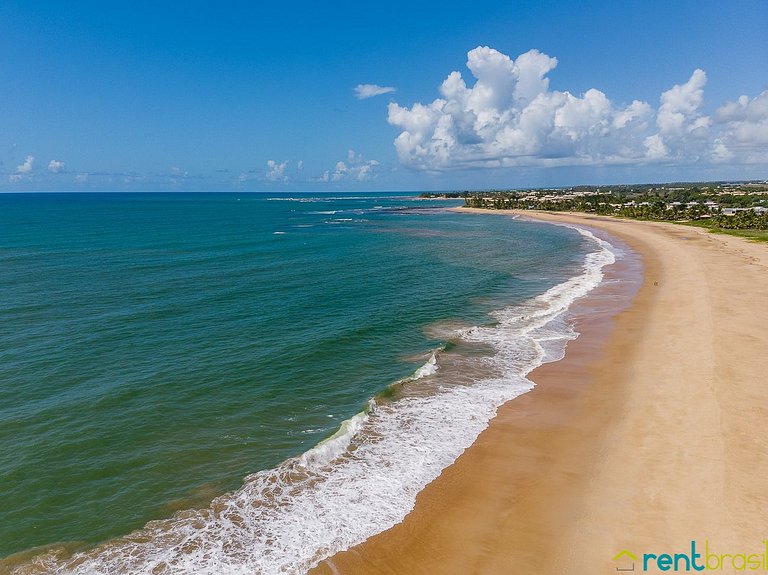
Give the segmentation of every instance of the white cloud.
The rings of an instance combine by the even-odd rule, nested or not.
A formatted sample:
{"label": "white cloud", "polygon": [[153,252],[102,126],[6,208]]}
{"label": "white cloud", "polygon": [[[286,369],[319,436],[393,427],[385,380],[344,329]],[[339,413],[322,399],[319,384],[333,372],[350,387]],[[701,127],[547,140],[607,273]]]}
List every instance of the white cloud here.
{"label": "white cloud", "polygon": [[563,166],[631,164],[673,161],[695,163],[718,157],[746,160],[747,156],[734,150],[750,147],[753,158],[757,146],[765,156],[765,144],[768,139],[768,91],[753,100],[744,97],[719,109],[714,122],[703,110],[706,73],[696,69],[686,82],[674,86],[661,94],[657,111],[647,102],[636,100],[628,104],[615,104],[601,91],[593,88],[580,95],[550,89],[547,74],[557,67],[557,59],[532,49],[514,59],[489,47],[477,47],[467,54],[467,66],[476,80],[469,86],[459,71],[451,72],[439,88],[439,97],[429,103],[416,102],[409,108],[392,101],[388,107],[388,122],[401,130],[394,143],[400,162],[415,169],[438,171],[460,168],[487,168],[525,166]]}
{"label": "white cloud", "polygon": [[[661,94],[659,107],[656,117],[656,125],[658,129],[658,138],[665,151],[664,158],[680,158],[694,160],[706,152],[709,145],[711,118],[702,114],[701,109],[703,102],[703,90],[708,78],[703,70],[696,69],[686,83],[674,86]],[[653,159],[662,158],[651,153],[649,157]]]}
{"label": "white cloud", "polygon": [[89,174],[85,173],[81,173],[75,176],[75,182],[80,183],[84,183],[88,181],[88,178]]}
{"label": "white cloud", "polygon": [[719,137],[715,140],[712,155],[714,161],[729,161],[736,157],[740,158],[749,163],[768,162],[768,89],[752,99],[744,95],[734,102],[729,102],[717,109],[714,115],[714,122],[721,128]]}
{"label": "white cloud", "polygon": [[758,96],[751,100],[746,95],[742,95],[736,102],[729,102],[717,109],[714,115],[714,120],[721,123],[738,121],[741,122],[764,123],[768,117],[768,89]]}
{"label": "white cloud", "polygon": [[[702,118],[699,110],[703,101],[703,89],[707,81],[705,72],[697,68],[688,81],[681,85],[676,85],[661,94],[660,100],[661,104],[657,114],[656,123],[661,134],[668,135],[677,135],[694,130],[702,124]],[[708,125],[708,118],[703,123]]]}
{"label": "white cloud", "polygon": [[360,100],[370,98],[376,96],[395,92],[397,88],[380,86],[375,84],[358,84],[354,89],[356,98]]}
{"label": "white cloud", "polygon": [[344,161],[337,162],[333,172],[329,171],[324,172],[323,181],[331,181],[335,182],[341,180],[347,176],[349,171]]}
{"label": "white cloud", "polygon": [[9,181],[13,183],[19,182],[24,179],[32,177],[32,171],[35,159],[33,155],[28,155],[23,163],[18,165],[15,169],[13,173],[9,174]]}
{"label": "white cloud", "polygon": [[351,180],[360,182],[370,180],[376,178],[376,169],[380,163],[376,160],[367,160],[361,155],[350,149],[348,152],[346,161],[338,161],[333,170],[326,170],[320,179],[324,182],[338,182],[344,180]]}
{"label": "white cloud", "polygon": [[54,159],[49,162],[47,167],[48,171],[52,173],[59,173],[64,170],[65,166],[65,162],[59,161]]}
{"label": "white cloud", "polygon": [[668,155],[669,151],[662,138],[658,133],[645,138],[644,143],[646,150],[646,158],[653,160],[662,159]]}
{"label": "white cloud", "polygon": [[29,174],[32,170],[35,158],[31,155],[28,155],[23,163],[17,166],[15,170],[17,174],[21,174],[24,175]]}
{"label": "white cloud", "polygon": [[289,162],[288,160],[279,163],[273,160],[267,160],[267,170],[266,177],[269,181],[276,182],[283,182],[288,180],[288,177],[285,172]]}
{"label": "white cloud", "polygon": [[410,109],[391,102],[388,117],[389,123],[403,130],[394,143],[401,161],[415,169],[440,170],[456,167],[490,167],[532,165],[552,165],[624,162],[645,156],[644,137],[652,112],[647,103],[636,101],[627,106],[617,107],[599,90],[591,89],[579,97],[568,92],[550,91],[546,74],[556,67],[558,60],[533,49],[514,60],[492,48],[478,47],[468,53],[467,65],[477,82],[469,88],[459,72],[452,72],[440,87],[441,97],[430,104],[415,103]]}

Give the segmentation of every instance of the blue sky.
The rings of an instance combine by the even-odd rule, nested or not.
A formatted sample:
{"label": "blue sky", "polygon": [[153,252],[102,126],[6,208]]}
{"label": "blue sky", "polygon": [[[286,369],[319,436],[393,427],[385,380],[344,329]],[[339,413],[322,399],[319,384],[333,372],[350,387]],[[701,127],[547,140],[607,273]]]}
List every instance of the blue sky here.
{"label": "blue sky", "polygon": [[256,2],[60,2],[3,0],[0,11],[0,190],[406,190],[536,186],[649,181],[768,178],[768,4],[765,0],[646,2],[597,1],[576,3],[547,1],[334,3],[281,2],[268,7]]}

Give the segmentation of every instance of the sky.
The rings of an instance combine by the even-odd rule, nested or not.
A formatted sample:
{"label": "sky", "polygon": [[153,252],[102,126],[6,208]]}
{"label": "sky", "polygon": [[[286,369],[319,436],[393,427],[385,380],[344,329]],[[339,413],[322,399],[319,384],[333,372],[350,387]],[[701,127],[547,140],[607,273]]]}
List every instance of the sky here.
{"label": "sky", "polygon": [[447,190],[768,178],[768,0],[525,1],[421,2],[255,2],[33,1],[0,1],[0,191],[117,190],[304,191],[378,190]]}

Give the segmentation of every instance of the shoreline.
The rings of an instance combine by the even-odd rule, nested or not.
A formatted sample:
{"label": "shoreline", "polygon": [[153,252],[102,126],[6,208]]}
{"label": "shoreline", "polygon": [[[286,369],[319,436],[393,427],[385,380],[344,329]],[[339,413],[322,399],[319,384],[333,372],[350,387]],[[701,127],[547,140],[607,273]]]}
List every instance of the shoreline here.
{"label": "shoreline", "polygon": [[[303,509],[318,509],[318,517],[328,517],[327,509],[338,508],[343,515],[327,527],[339,526],[342,536],[355,532],[347,517],[351,506],[367,507],[366,500],[381,493],[382,487],[378,481],[370,481],[371,490],[357,488],[339,506],[333,495],[344,492],[332,489],[322,492],[322,485],[339,485],[339,478],[350,477],[344,468],[365,457],[370,445],[384,445],[395,442],[389,454],[379,452],[368,468],[388,468],[386,479],[393,485],[388,499],[395,504],[376,506],[369,517],[360,507],[354,514],[358,518],[370,517],[367,528],[345,546],[352,545],[402,520],[412,507],[416,494],[467,448],[485,427],[499,405],[506,399],[530,389],[529,382],[521,376],[541,361],[535,344],[540,341],[554,357],[559,357],[570,335],[560,321],[552,322],[552,329],[526,338],[526,327],[532,328],[542,322],[548,324],[572,302],[576,293],[582,293],[600,282],[599,268],[613,259],[604,247],[598,247],[583,274],[572,268],[567,274],[559,274],[556,285],[541,294],[542,298],[535,306],[531,300],[532,321],[525,321],[527,316],[510,312],[504,317],[505,308],[499,310],[498,324],[486,325],[473,322],[458,324],[444,323],[442,313],[438,322],[422,324],[443,333],[436,339],[443,340],[444,336],[455,337],[456,329],[472,329],[472,334],[458,345],[455,353],[448,353],[441,363],[439,375],[418,386],[406,386],[392,395],[396,400],[412,394],[426,409],[408,411],[409,401],[390,402],[384,396],[365,430],[369,417],[361,412],[343,422],[334,435],[300,455],[286,460],[274,469],[260,475],[276,479],[281,489],[258,493],[269,484],[256,477],[247,477],[239,490],[196,508],[184,509],[169,518],[147,524],[142,529],[95,544],[79,543],[55,543],[48,547],[28,549],[0,561],[0,572],[5,572],[4,566],[17,572],[51,572],[71,564],[82,568],[77,571],[88,572],[110,565],[109,569],[124,572],[143,572],[143,562],[149,551],[172,560],[194,561],[175,550],[182,544],[166,545],[166,533],[185,537],[191,521],[204,521],[209,532],[227,528],[226,518],[231,512],[230,502],[243,502],[243,514],[237,516],[249,519],[248,529],[239,530],[243,535],[256,534],[247,541],[238,533],[218,534],[218,540],[226,540],[230,549],[238,550],[233,542],[243,540],[243,562],[251,561],[254,571],[270,572],[270,558],[276,555],[262,552],[256,547],[259,542],[259,526],[271,509],[285,510],[295,503],[299,512]],[[519,332],[527,344],[503,353],[494,343],[506,340],[501,331]],[[443,346],[433,349],[433,356],[409,377],[407,381],[420,378],[437,370],[435,354],[443,350]],[[301,553],[306,549],[313,551],[310,545],[285,551],[283,566],[305,558]],[[405,421],[401,428],[409,430],[413,439],[398,443],[398,437],[410,434],[391,433],[393,416]],[[463,393],[464,382],[482,377],[487,384],[483,391],[478,387],[475,392]],[[354,458],[343,458],[334,465],[324,463],[335,459],[345,450],[351,439]],[[311,516],[288,512],[289,517],[306,526]],[[202,538],[192,534],[189,547],[199,558],[198,545]],[[499,377],[489,377],[495,373],[504,373],[518,383],[512,387]],[[303,573],[313,562],[309,554],[304,564],[294,569]],[[390,442],[380,442],[377,433],[382,426]],[[455,388],[456,393],[432,393],[445,386]],[[264,508],[265,514],[248,515],[249,508]],[[569,266],[573,261],[578,269],[580,257],[562,259]],[[511,229],[510,222],[496,220],[502,230]],[[424,457],[424,445],[434,446],[431,455]],[[397,460],[405,462],[399,475],[395,472]],[[460,226],[464,216],[453,214],[452,219]],[[212,521],[208,522],[206,515],[209,508],[215,509]],[[284,487],[290,487],[292,492],[287,499],[277,499],[288,490]],[[215,546],[217,537],[207,537],[200,547],[211,541]],[[544,276],[550,275],[541,266],[532,266]],[[320,477],[318,490],[307,486]],[[559,335],[554,342],[545,342],[553,333]],[[548,250],[542,253],[541,261],[546,265]],[[230,555],[213,560],[218,563],[229,560]],[[531,273],[531,267],[523,266],[520,273]],[[398,458],[403,451],[409,452],[412,457]],[[324,473],[332,467],[342,473]],[[199,565],[210,565],[206,556]],[[134,543],[138,539],[146,541],[147,545]],[[571,231],[561,230],[562,235],[572,235]],[[489,241],[495,243],[498,239],[487,235]],[[324,533],[333,533],[334,529],[324,529]],[[268,497],[266,506],[259,504]],[[588,240],[589,250],[595,249]],[[336,549],[343,549],[342,544],[337,544]],[[362,478],[369,474],[363,469]],[[419,475],[419,464],[424,471]],[[484,360],[492,364],[491,370]],[[414,428],[412,422],[422,426]],[[296,469],[296,465],[309,471]]]}
{"label": "shoreline", "polygon": [[[436,416],[440,424],[435,426],[431,433],[427,430],[421,432],[418,439],[405,447],[415,452],[416,457],[411,459],[418,464],[428,463],[434,470],[434,474],[417,484],[410,492],[411,496],[396,509],[400,514],[392,520],[379,527],[378,531],[394,524],[402,519],[411,507],[416,494],[428,483],[437,476],[442,469],[448,465],[467,447],[471,444],[496,411],[496,407],[507,398],[511,397],[516,393],[529,390],[528,382],[521,378],[521,391],[513,390],[510,395],[510,386],[501,382],[498,386],[499,390],[486,389],[486,394],[467,394],[480,401],[473,401],[469,398],[460,399],[457,405],[452,409],[439,401],[430,403],[431,408],[425,410],[412,420],[421,422],[430,419],[430,414],[442,414]],[[83,572],[89,571],[91,559],[96,566],[107,564],[102,561],[112,562],[112,568],[127,572],[137,571],[141,569],[141,562],[146,554],[133,543],[138,538],[149,542],[158,538],[160,545],[154,548],[162,552],[169,547],[161,547],[165,538],[160,532],[177,533],[179,525],[183,528],[189,521],[197,520],[198,509],[191,509],[187,512],[183,511],[167,520],[162,520],[148,524],[142,529],[122,537],[118,537],[93,545],[85,545],[53,544],[47,552],[45,548],[30,549],[0,561],[0,572],[4,571],[3,566],[28,573],[27,569],[31,569],[35,572],[50,572],[57,568],[63,568],[66,563],[81,566]],[[572,277],[568,274],[568,280],[581,278],[584,283],[580,283],[572,289],[566,289],[563,295],[557,290],[553,290],[559,295],[551,297],[553,301],[546,304],[540,311],[551,310],[564,310],[574,298],[569,296],[573,290],[585,286],[593,286],[599,282],[599,277],[593,276],[597,269],[611,259],[606,250],[602,248],[602,256],[591,262],[583,276],[578,274]],[[497,356],[499,351],[494,351],[493,343],[497,339],[504,340],[503,335],[493,336],[496,326],[473,328],[478,330],[490,332],[483,335],[478,335],[472,341],[476,342],[477,349],[469,349],[465,358],[472,358],[476,359],[487,352]],[[312,455],[318,451],[325,451],[333,439],[329,442],[325,441],[296,458],[291,458],[285,462],[286,466],[279,466],[282,471],[292,471],[292,462],[301,461],[303,466],[308,467],[303,461],[308,458],[313,459]],[[414,469],[412,465],[407,465],[402,476],[406,481],[393,481],[392,500],[397,501],[402,501],[403,486],[407,487],[408,479],[414,475]],[[457,389],[461,389],[462,383],[467,377],[467,369],[478,369],[478,373],[485,373],[484,366],[477,365],[471,360],[464,362],[464,370],[454,365],[454,371],[459,377]],[[433,444],[434,439],[438,448],[433,451],[438,454],[447,453],[451,455],[441,460],[420,457],[425,444]],[[510,374],[517,372],[521,373],[526,360],[514,361],[510,352],[508,360],[513,360],[509,365],[503,361],[498,364],[497,369],[511,369]],[[508,329],[517,330],[524,327],[524,315],[511,317],[507,320],[500,318],[501,323],[505,324]],[[451,363],[461,363],[462,353],[449,355],[441,369],[440,375],[451,374]],[[238,494],[248,489],[248,485],[255,486],[259,489],[265,485],[257,480],[249,481],[247,477],[243,487],[230,498],[228,493],[222,496],[230,501],[234,499],[242,500]],[[336,506],[348,514],[349,507],[360,502],[365,507],[365,499],[359,497],[359,491],[355,491],[354,495],[348,498],[349,505]],[[563,337],[558,337],[559,345],[553,346],[553,350],[558,347],[556,353],[560,352],[565,340],[568,339],[566,331],[558,324],[553,331]],[[338,433],[347,429],[356,427],[356,423],[361,419],[361,413],[342,423]],[[461,420],[465,421],[470,431],[468,436],[461,431],[461,425],[451,425],[456,419],[456,412],[463,413]],[[368,443],[363,438],[358,444],[352,448],[357,457],[367,448]],[[268,556],[268,553],[260,553],[254,549],[254,545],[250,543],[248,552],[255,561],[260,557]],[[217,515],[228,503],[222,499],[213,502],[210,506],[215,507]],[[423,370],[431,364],[427,362],[410,378],[419,378]],[[376,530],[371,529],[349,544],[361,541]],[[397,458],[378,458],[391,470],[390,463]],[[373,519],[377,520],[382,517],[380,506],[373,513]],[[377,418],[386,414],[387,409],[385,404],[381,410],[377,410]],[[316,502],[330,501],[331,497],[319,497],[313,498]],[[343,530],[349,522],[345,520],[336,522]],[[411,418],[407,411],[403,412],[394,408],[393,413],[405,413],[405,418]],[[295,483],[288,483],[292,486],[303,480],[304,475],[296,474],[300,479]],[[325,458],[321,456],[318,468],[322,474],[322,462]],[[531,336],[531,342],[540,341],[539,336]],[[450,385],[453,380],[449,375],[444,382]],[[422,395],[424,390],[416,389],[415,395]],[[214,517],[213,527],[218,529],[216,521],[219,517]],[[444,433],[452,428],[459,430],[453,433]],[[287,553],[286,557],[297,557],[298,554]],[[440,466],[435,468],[433,461],[440,461]],[[199,511],[205,513],[207,506],[203,506]],[[302,568],[308,568],[310,557],[307,562]],[[398,434],[391,434],[390,437],[397,439]],[[128,556],[137,558],[135,564]],[[454,215],[454,219],[459,220],[463,217]],[[374,492],[379,490],[379,486],[374,485]],[[282,503],[273,508],[284,508]],[[355,513],[359,518],[365,513]],[[545,337],[553,332],[549,332],[540,337]],[[442,394],[434,394],[435,396],[446,397]],[[197,547],[190,546],[196,553]],[[293,478],[289,478],[285,481],[292,482]],[[528,359],[532,362],[534,354]],[[491,235],[490,241],[496,241]],[[328,516],[319,512],[319,516]],[[391,472],[388,479],[393,479]],[[507,224],[507,222],[496,222],[502,224]],[[299,568],[296,572],[304,572]],[[257,496],[253,501],[259,501]],[[458,396],[464,395],[459,391]],[[430,398],[434,395],[427,393]],[[546,313],[540,317],[547,317]],[[77,551],[74,555],[70,551]],[[517,366],[512,369],[510,365]],[[252,490],[248,495],[253,495]],[[337,548],[343,548],[340,544]],[[299,502],[300,508],[303,503]],[[270,507],[265,504],[264,508]],[[591,270],[592,273],[585,273]]]}
{"label": "shoreline", "polygon": [[470,210],[491,215],[517,215],[537,220],[593,227],[626,242],[642,258],[646,278],[628,308],[601,316],[590,309],[592,292],[573,309],[579,338],[569,343],[564,360],[543,365],[529,375],[537,387],[503,406],[479,439],[418,496],[415,508],[402,523],[322,562],[309,573],[592,573],[615,571],[614,555],[626,548],[635,554],[686,552],[692,540],[710,540],[722,553],[759,552],[768,524],[761,512],[768,496],[768,390],[762,388],[761,350],[767,349],[768,293],[758,288],[768,280],[768,249],[730,236],[714,236],[696,228],[573,214]]}

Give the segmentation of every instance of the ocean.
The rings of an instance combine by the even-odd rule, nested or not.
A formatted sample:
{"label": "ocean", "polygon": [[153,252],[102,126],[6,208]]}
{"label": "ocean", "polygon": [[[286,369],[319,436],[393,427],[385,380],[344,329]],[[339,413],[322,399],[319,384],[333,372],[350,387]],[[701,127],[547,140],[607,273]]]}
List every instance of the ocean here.
{"label": "ocean", "polygon": [[561,358],[567,341],[576,337],[567,314],[570,304],[601,282],[603,266],[616,259],[611,246],[582,229],[451,211],[457,200],[419,200],[415,194],[64,193],[0,195],[0,570],[21,573],[134,574],[208,574],[301,573],[337,550],[345,549],[401,521],[413,505],[417,493],[471,444],[502,403],[532,388],[525,376],[537,365]]}

